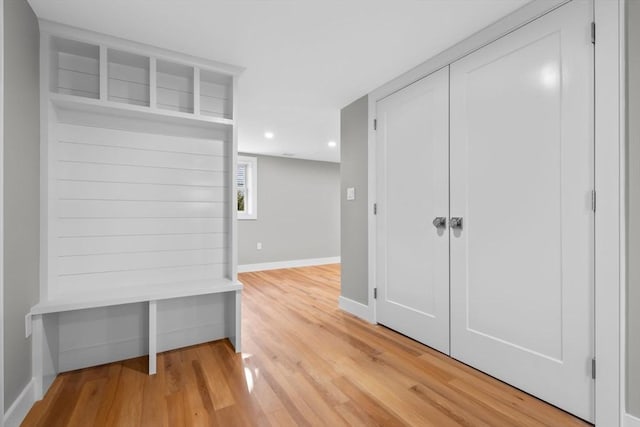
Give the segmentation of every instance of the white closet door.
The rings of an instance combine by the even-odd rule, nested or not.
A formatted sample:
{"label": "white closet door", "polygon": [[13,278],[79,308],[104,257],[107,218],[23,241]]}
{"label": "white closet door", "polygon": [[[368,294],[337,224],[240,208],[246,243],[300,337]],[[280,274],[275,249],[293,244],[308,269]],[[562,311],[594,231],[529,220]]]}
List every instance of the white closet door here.
{"label": "white closet door", "polygon": [[592,2],[575,0],[451,65],[451,217],[463,217],[461,229],[451,229],[451,352],[452,356],[587,420],[593,420],[594,385],[590,369],[593,350],[594,221],[591,198],[594,180],[593,113],[593,48],[590,39]]}
{"label": "white closet door", "polygon": [[437,227],[432,223],[436,217],[448,218],[448,67],[382,100],[377,103],[378,214],[377,221],[377,278],[378,282],[377,317],[378,322],[448,354],[449,348],[449,283],[448,268],[449,237],[445,225]]}

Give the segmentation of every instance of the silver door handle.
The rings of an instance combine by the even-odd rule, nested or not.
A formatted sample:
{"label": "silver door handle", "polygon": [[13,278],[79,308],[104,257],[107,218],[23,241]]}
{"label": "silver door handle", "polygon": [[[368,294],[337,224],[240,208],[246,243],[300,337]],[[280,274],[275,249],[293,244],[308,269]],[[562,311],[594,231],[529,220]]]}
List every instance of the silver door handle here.
{"label": "silver door handle", "polygon": [[435,227],[439,229],[440,228],[445,228],[446,226],[446,217],[436,217],[432,222]]}
{"label": "silver door handle", "polygon": [[461,217],[452,217],[450,220],[450,228],[455,229],[462,229],[463,218]]}

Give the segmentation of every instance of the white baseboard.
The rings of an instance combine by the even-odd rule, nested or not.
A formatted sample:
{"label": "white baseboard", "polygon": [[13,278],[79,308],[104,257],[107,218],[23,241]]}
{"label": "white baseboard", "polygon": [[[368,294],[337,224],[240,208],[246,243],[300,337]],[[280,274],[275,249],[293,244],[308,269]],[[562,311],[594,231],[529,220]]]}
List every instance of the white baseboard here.
{"label": "white baseboard", "polygon": [[627,413],[625,413],[624,417],[623,426],[626,427],[640,427],[640,418],[639,418]]}
{"label": "white baseboard", "polygon": [[9,408],[4,415],[4,427],[18,427],[22,422],[35,402],[35,379],[32,378],[30,382],[27,385]]}
{"label": "white baseboard", "polygon": [[369,306],[342,296],[340,296],[338,302],[341,309],[370,323],[375,323],[373,318],[372,311]]}
{"label": "white baseboard", "polygon": [[341,261],[340,257],[329,257],[325,258],[304,259],[284,261],[264,263],[250,264],[238,265],[238,273],[261,271],[279,269],[303,267],[321,265],[340,263]]}

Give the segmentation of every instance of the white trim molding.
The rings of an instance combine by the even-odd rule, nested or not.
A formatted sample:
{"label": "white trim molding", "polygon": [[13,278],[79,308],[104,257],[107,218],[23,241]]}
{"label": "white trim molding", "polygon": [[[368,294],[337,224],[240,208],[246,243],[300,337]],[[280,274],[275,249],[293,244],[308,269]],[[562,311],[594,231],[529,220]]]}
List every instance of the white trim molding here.
{"label": "white trim molding", "polygon": [[624,413],[624,422],[623,426],[626,427],[640,427],[640,418],[634,416],[628,413]]}
{"label": "white trim molding", "polygon": [[240,273],[261,271],[281,269],[295,268],[313,266],[332,264],[337,264],[341,262],[340,256],[336,257],[318,258],[271,262],[251,264],[238,265],[238,272]]}
{"label": "white trim molding", "polygon": [[35,402],[35,386],[36,382],[33,377],[27,385],[5,413],[3,418],[4,426],[7,427],[18,427],[22,422]]}
{"label": "white trim molding", "polygon": [[625,306],[623,287],[625,280],[624,266],[625,254],[625,186],[624,90],[624,56],[622,39],[624,39],[623,0],[594,0],[594,19],[596,26],[595,61],[595,187],[598,202],[595,223],[595,354],[597,362],[597,377],[595,383],[595,413],[597,426],[621,426],[624,403],[623,376],[622,320]]}
{"label": "white trim molding", "polygon": [[375,323],[375,319],[372,312],[369,307],[369,306],[343,296],[340,296],[338,300],[339,308],[350,314],[351,314],[370,323]]}

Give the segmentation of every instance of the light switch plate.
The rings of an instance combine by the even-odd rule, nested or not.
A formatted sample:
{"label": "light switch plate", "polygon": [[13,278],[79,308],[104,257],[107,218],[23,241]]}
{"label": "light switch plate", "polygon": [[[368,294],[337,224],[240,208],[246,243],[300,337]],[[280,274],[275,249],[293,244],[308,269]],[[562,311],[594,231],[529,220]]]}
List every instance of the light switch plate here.
{"label": "light switch plate", "polygon": [[347,200],[352,201],[350,200],[355,200],[355,189],[354,187],[351,187],[347,188]]}

